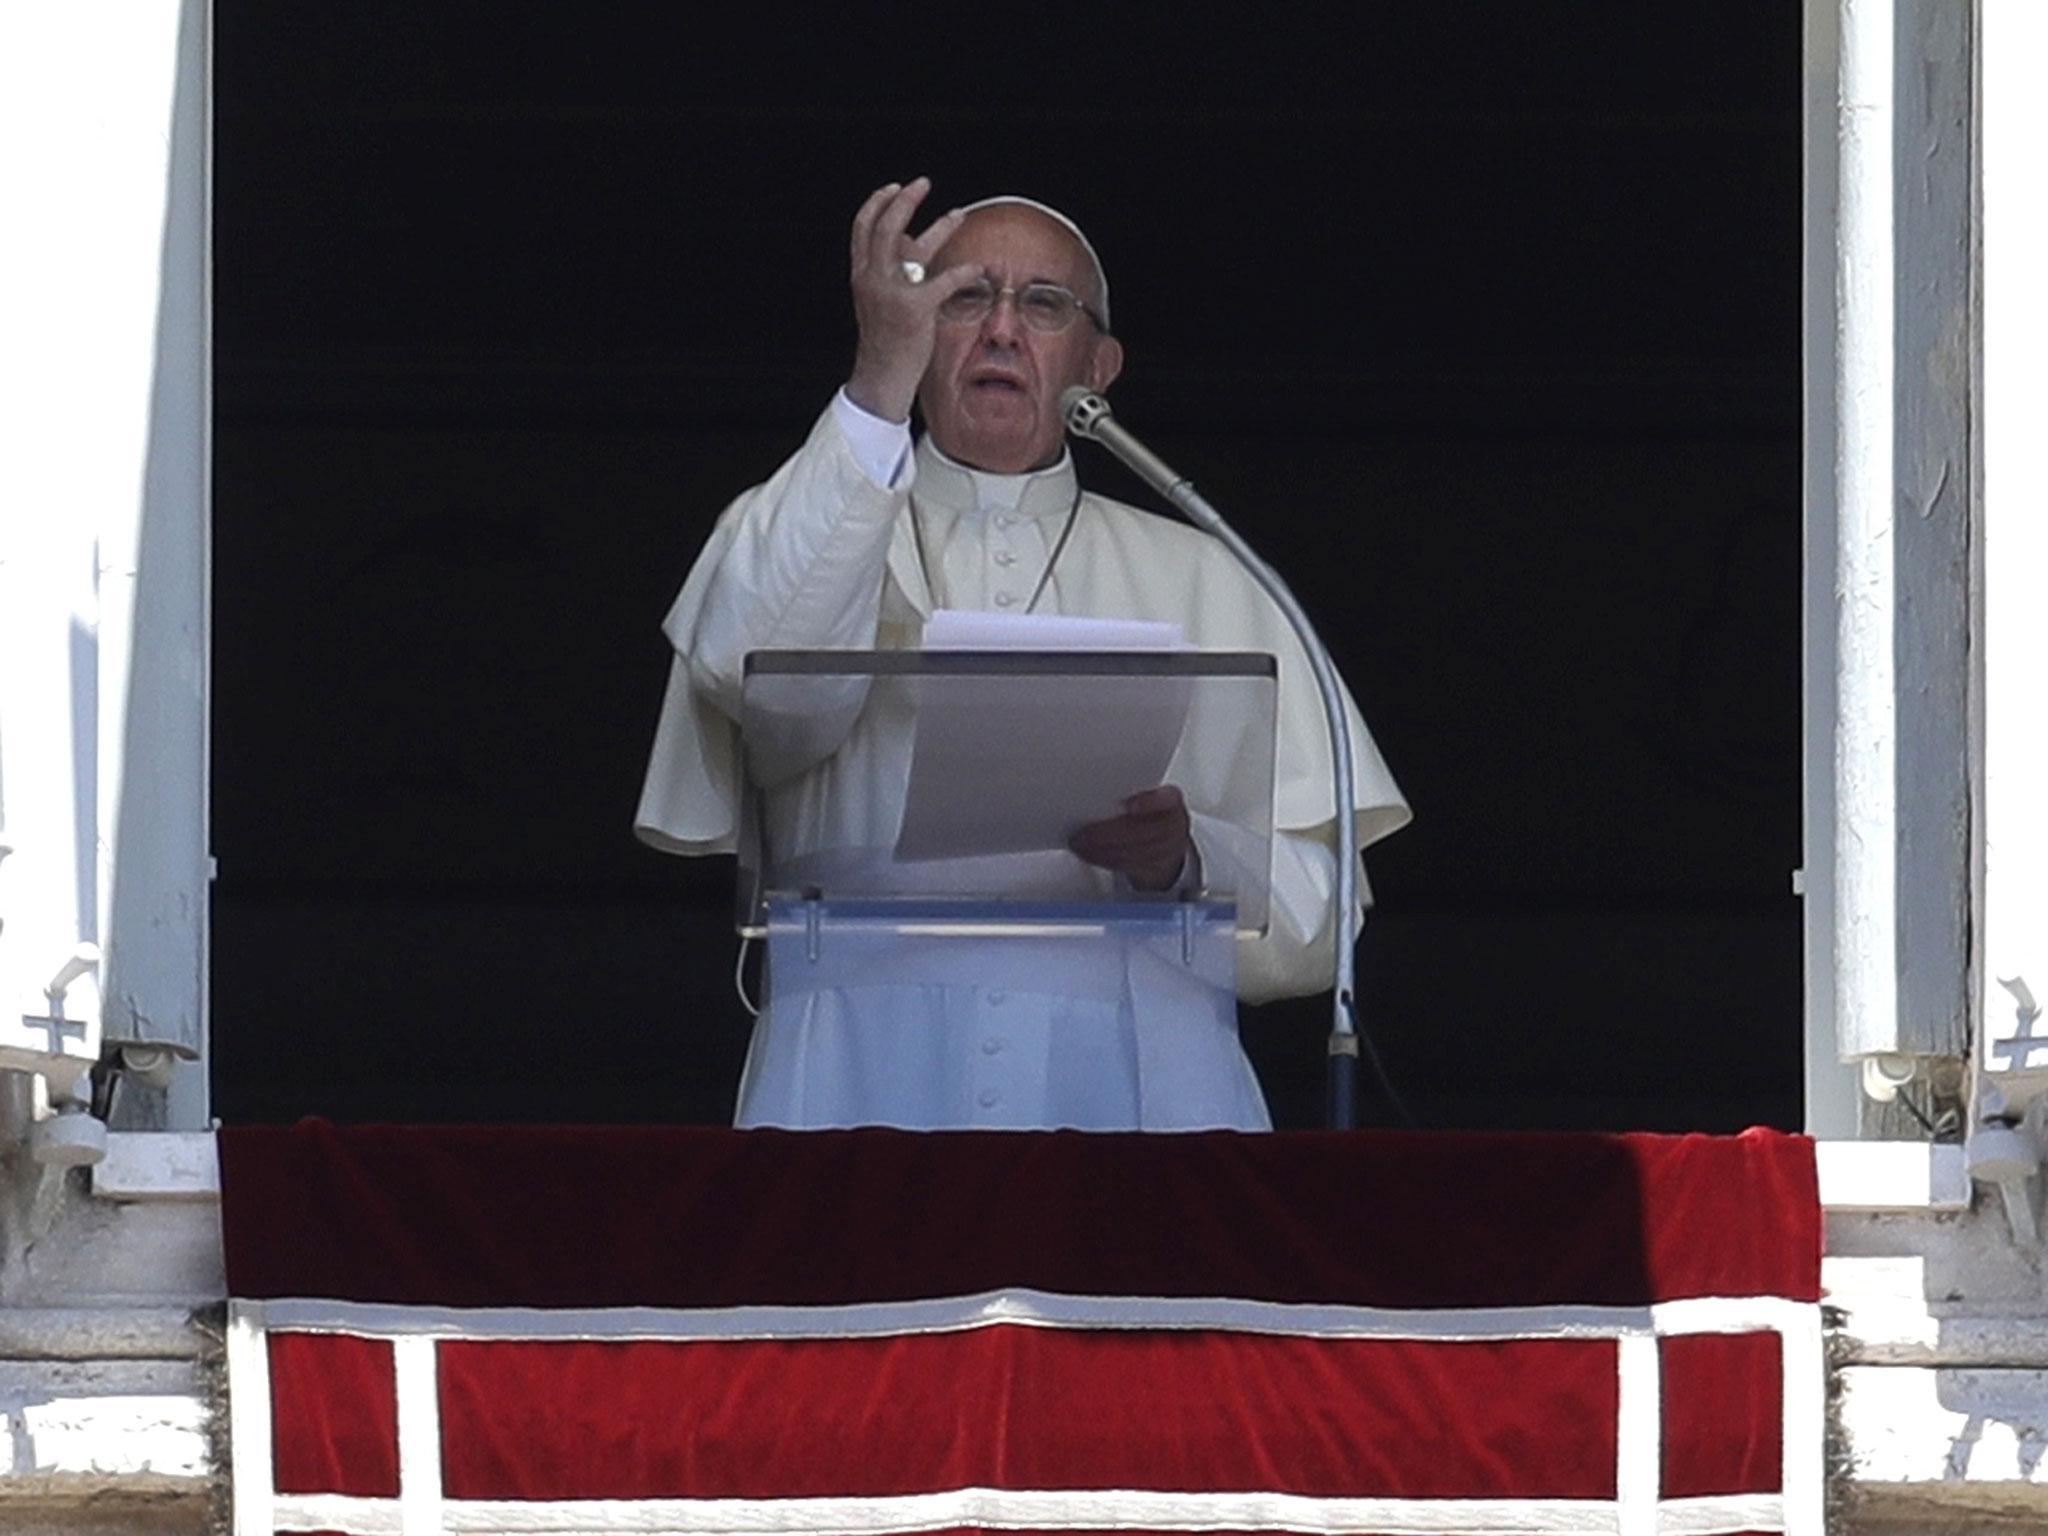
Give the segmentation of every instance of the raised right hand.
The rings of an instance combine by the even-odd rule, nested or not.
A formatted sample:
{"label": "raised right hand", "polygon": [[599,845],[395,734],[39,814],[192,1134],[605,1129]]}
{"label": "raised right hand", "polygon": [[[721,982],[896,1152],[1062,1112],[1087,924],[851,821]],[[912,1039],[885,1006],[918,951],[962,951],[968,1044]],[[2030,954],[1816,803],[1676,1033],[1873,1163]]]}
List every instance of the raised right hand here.
{"label": "raised right hand", "polygon": [[937,252],[958,227],[964,215],[956,209],[935,220],[918,238],[907,237],[907,225],[930,190],[930,178],[921,176],[906,185],[892,183],[877,189],[867,198],[854,218],[851,235],[851,285],[859,338],[853,370],[846,387],[849,398],[863,409],[886,420],[905,421],[933,352],[939,306],[944,300],[982,275],[978,268],[963,265],[928,274],[922,283],[913,283],[902,269],[905,260],[915,260],[929,269]]}

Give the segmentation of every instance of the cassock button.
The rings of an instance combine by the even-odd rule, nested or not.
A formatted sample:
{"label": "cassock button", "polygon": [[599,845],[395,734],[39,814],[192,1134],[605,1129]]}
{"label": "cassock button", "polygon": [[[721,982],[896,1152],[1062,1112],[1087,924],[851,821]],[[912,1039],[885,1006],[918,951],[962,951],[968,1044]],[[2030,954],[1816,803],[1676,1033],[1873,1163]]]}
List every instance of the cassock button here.
{"label": "cassock button", "polygon": [[994,526],[1000,529],[1007,529],[1012,525],[1013,519],[1009,514],[999,514],[993,518]]}
{"label": "cassock button", "polygon": [[1013,565],[1017,558],[1013,551],[1006,550],[998,550],[994,556],[995,563],[1000,566],[1007,567]]}
{"label": "cassock button", "polygon": [[1014,596],[1007,592],[1000,592],[995,595],[994,601],[998,606],[1004,608],[1012,606],[1015,601]]}
{"label": "cassock button", "polygon": [[988,1038],[983,1041],[982,1048],[984,1054],[991,1056],[1000,1054],[1004,1048],[1004,1042],[999,1038]]}
{"label": "cassock button", "polygon": [[1000,1096],[994,1088],[985,1088],[978,1094],[978,1102],[984,1108],[992,1108],[998,1104]]}

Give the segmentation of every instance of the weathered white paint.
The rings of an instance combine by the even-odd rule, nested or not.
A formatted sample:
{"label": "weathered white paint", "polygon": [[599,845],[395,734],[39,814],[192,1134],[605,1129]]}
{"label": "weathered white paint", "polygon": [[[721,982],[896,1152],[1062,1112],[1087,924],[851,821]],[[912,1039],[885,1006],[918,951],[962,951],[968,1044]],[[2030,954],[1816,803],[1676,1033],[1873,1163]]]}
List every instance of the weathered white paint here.
{"label": "weathered white paint", "polygon": [[[125,3],[0,8],[0,198],[11,234],[0,246],[0,324],[7,360],[0,372],[0,626],[0,813],[11,845],[0,912],[13,994],[44,981],[82,940],[101,945],[107,1032],[203,1045],[208,369],[206,290],[206,7],[203,0]],[[187,1071],[175,1091],[181,1120],[204,1125],[203,1072]]]}
{"label": "weathered white paint", "polygon": [[59,1398],[21,1406],[8,1415],[15,1421],[13,1476],[46,1478],[53,1474],[99,1479],[132,1477],[149,1474],[204,1483],[210,1472],[203,1405],[194,1394],[181,1395]]}
{"label": "weathered white paint", "polygon": [[1896,818],[1893,521],[1894,346],[1893,233],[1893,98],[1894,18],[1892,0],[1840,0],[1836,226],[1835,547],[1836,630],[1834,995],[1841,1053],[1850,1057],[1893,1048],[1897,1008],[1895,829]]}
{"label": "weathered white paint", "polygon": [[1835,833],[1836,623],[1835,578],[1836,211],[1839,47],[1836,0],[1804,0],[1802,318],[1803,345],[1802,860],[1794,888],[1802,901],[1805,1010],[1805,1129],[1818,1137],[1855,1137],[1862,1111],[1854,1072],[1843,1065],[1836,1030],[1835,969]]}
{"label": "weathered white paint", "polygon": [[[17,410],[10,396],[31,381],[28,369],[0,368],[0,635],[0,888],[0,1069],[38,1070],[68,1061],[84,1071],[98,1055],[99,1008],[91,977],[81,977],[65,991],[62,1022],[46,990],[74,956],[96,937],[94,860],[91,629],[95,609],[90,529],[25,515],[30,500],[15,489]],[[0,314],[24,303],[8,274],[0,270]],[[0,141],[26,147],[28,130],[0,115]],[[0,113],[8,93],[0,76]],[[0,240],[0,253],[18,243]]]}
{"label": "weathered white paint", "polygon": [[1805,75],[1805,750],[1803,869],[1806,945],[1808,1128],[1820,1135],[1899,1134],[1908,1120],[1864,1104],[1839,1062],[1892,1055],[1907,1076],[1924,1059],[1960,1057],[1967,1036],[1969,920],[1956,895],[1970,884],[1972,771],[1967,704],[1971,659],[1969,560],[1972,491],[1972,7],[1952,0],[1807,0]]}
{"label": "weathered white paint", "polygon": [[1972,648],[1969,572],[1975,478],[1972,408],[1974,373],[1973,142],[1971,109],[1974,33],[1971,5],[1953,0],[1897,0],[1893,157],[1894,367],[1893,549],[1894,601],[1897,1010],[1891,1048],[1912,1057],[1963,1058],[1968,1037],[1970,937],[1966,902],[1973,864],[1971,814],[1974,765],[1968,728]]}
{"label": "weathered white paint", "polygon": [[2048,67],[2048,11],[2034,4],[1990,3],[1985,6],[1982,69],[1982,503],[1980,512],[1984,859],[1979,969],[1984,1079],[2016,1108],[2048,1090],[2048,1038],[2040,1007],[2048,1002],[2048,702],[2048,629],[2042,624],[2048,568],[2048,388],[2042,365],[2048,346],[2048,213],[2040,190],[2044,157],[2048,157],[2048,99],[2041,72]]}
{"label": "weathered white paint", "polygon": [[[1933,1365],[2048,1369],[2048,1319],[2042,1318],[2038,1298],[2010,1301],[2002,1311],[1983,1293],[1970,1294],[1974,1277],[1958,1275],[1954,1252],[1937,1252],[1932,1264],[1925,1255],[1830,1256],[1823,1263],[1823,1284],[1829,1305],[1840,1312],[1842,1344],[1851,1363],[1870,1365]],[[1954,1291],[1967,1299],[1945,1300]]]}
{"label": "weathered white paint", "polygon": [[111,1134],[106,1157],[91,1171],[91,1189],[98,1198],[124,1202],[157,1201],[214,1201],[219,1198],[220,1186],[215,1138],[209,1132],[128,1132]]}
{"label": "weathered white paint", "polygon": [[1960,1146],[1917,1142],[1820,1141],[1816,1145],[1816,1169],[1822,1206],[1832,1212],[1864,1211],[1906,1213],[1965,1210],[1970,1205],[1971,1191]]}
{"label": "weathered white paint", "polygon": [[[191,1357],[203,1339],[189,1304],[144,1302],[129,1305],[65,1306],[0,1306],[0,1360],[89,1361],[180,1359]],[[201,1218],[218,1239],[217,1215]]]}
{"label": "weathered white paint", "polygon": [[26,1253],[5,1300],[13,1305],[46,1308],[109,1308],[182,1304],[190,1308],[218,1302],[225,1287],[217,1202],[199,1200],[118,1202],[74,1194],[55,1213],[47,1234]]}
{"label": "weathered white paint", "polygon": [[190,1360],[42,1365],[0,1361],[0,1408],[18,1427],[11,1446],[0,1443],[0,1472],[19,1479],[53,1474],[156,1472],[178,1477],[203,1477],[209,1461],[203,1438],[203,1397],[197,1366]]}
{"label": "weathered white paint", "polygon": [[2036,1370],[1878,1366],[1858,1366],[1843,1371],[1842,1416],[1853,1446],[1853,1465],[1858,1483],[1903,1485],[1952,1484],[2006,1485],[2009,1492],[2029,1491],[2028,1506],[2048,1515],[2048,1372]]}

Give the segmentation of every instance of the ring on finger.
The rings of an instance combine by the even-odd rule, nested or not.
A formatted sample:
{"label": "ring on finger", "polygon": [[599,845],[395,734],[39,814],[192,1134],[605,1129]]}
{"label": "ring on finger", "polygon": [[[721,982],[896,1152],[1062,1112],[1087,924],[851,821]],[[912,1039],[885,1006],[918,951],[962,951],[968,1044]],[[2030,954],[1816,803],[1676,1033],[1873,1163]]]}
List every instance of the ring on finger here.
{"label": "ring on finger", "polygon": [[913,259],[906,259],[901,262],[901,269],[906,279],[913,285],[922,283],[925,279],[927,274],[924,264]]}

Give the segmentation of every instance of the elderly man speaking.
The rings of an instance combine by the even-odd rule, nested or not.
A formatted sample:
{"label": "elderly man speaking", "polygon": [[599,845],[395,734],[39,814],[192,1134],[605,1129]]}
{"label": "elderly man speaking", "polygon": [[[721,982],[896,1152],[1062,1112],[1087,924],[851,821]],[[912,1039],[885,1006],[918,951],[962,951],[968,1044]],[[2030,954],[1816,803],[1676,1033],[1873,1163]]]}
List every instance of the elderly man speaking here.
{"label": "elderly man speaking", "polygon": [[[931,186],[925,178],[878,188],[857,211],[851,230],[851,288],[859,338],[852,370],[795,455],[721,516],[663,626],[676,655],[635,826],[650,844],[688,855],[732,850],[736,827],[735,734],[743,660],[754,649],[914,648],[938,608],[1170,621],[1199,649],[1272,652],[1280,661],[1269,932],[1238,947],[1238,995],[1253,1002],[1327,988],[1335,941],[1354,937],[1361,914],[1332,912],[1336,850],[1328,733],[1305,658],[1283,615],[1222,547],[1185,525],[1082,491],[1064,441],[1059,396],[1076,383],[1106,391],[1123,369],[1124,347],[1111,330],[1107,276],[1092,244],[1064,214],[1020,196],[995,197],[947,212],[914,237],[908,231]],[[774,987],[751,1044],[736,1123],[804,1127],[880,1124],[912,1128],[1267,1129],[1271,1122],[1228,1005],[1190,1017],[1129,980],[1080,986],[1060,967],[967,969],[954,962],[933,975],[899,974],[865,985],[786,991]],[[1200,867],[1201,850],[1180,792],[1169,784],[1139,794],[1073,839],[1072,854],[1141,890],[1172,891]],[[857,837],[900,806],[905,720],[870,708],[834,753],[823,812]],[[1404,824],[1409,811],[1348,697],[1361,847]],[[912,442],[913,404],[926,432]]]}

